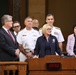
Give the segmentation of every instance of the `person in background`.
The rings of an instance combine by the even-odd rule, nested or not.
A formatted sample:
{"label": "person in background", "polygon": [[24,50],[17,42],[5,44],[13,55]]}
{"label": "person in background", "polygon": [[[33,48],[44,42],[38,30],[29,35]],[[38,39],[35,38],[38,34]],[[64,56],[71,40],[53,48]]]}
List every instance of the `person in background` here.
{"label": "person in background", "polygon": [[32,58],[33,56],[35,46],[37,38],[39,37],[39,35],[38,31],[37,31],[32,28],[32,24],[33,24],[32,22],[32,18],[31,17],[27,17],[24,21],[24,23],[26,27],[18,33],[17,40],[19,44],[20,48],[21,51],[19,57],[20,55],[20,61],[26,61],[27,58]]}
{"label": "person in background", "polygon": [[[20,52],[18,43],[17,43],[15,35],[14,36],[13,32],[10,31],[10,27],[11,28],[13,23],[12,18],[12,16],[10,15],[3,15],[1,19],[2,24],[2,28],[0,30],[0,61],[5,61],[3,62],[8,61],[19,61],[19,54]],[[4,71],[4,75],[7,75],[7,73],[8,72]],[[12,71],[10,71],[10,75],[12,75]],[[16,75],[18,74],[17,70],[16,72]]]}
{"label": "person in background", "polygon": [[21,28],[20,23],[19,21],[14,21],[13,24],[14,35],[15,33],[16,37]]}
{"label": "person in background", "polygon": [[51,34],[55,36],[56,36],[57,39],[59,44],[60,49],[63,50],[63,49],[62,45],[63,47],[64,38],[62,34],[61,29],[58,27],[54,26],[54,16],[52,14],[48,14],[46,17],[46,23],[50,25],[52,27]]}
{"label": "person in background", "polygon": [[67,41],[66,50],[69,56],[76,56],[76,25],[74,25],[73,29],[73,33],[69,35]]}
{"label": "person in background", "polygon": [[56,37],[52,35],[51,34],[52,27],[48,24],[45,24],[42,28],[42,33],[43,35],[38,38],[36,44],[34,51],[34,57],[32,58],[38,58],[39,55],[39,58],[42,58],[46,56],[47,55],[56,55],[55,51],[56,52],[57,52],[61,57],[62,53],[59,47],[58,42]]}
{"label": "person in background", "polygon": [[33,29],[34,29],[38,31],[39,31],[39,21],[37,19],[33,19],[33,26],[32,24]]}

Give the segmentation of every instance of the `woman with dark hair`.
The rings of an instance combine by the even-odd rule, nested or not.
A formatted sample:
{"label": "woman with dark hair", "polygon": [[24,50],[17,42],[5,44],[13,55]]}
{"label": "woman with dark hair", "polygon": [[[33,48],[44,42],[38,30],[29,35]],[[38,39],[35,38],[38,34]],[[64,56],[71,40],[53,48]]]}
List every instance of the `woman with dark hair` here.
{"label": "woman with dark hair", "polygon": [[67,43],[66,50],[68,54],[68,55],[73,56],[75,56],[76,54],[76,25],[74,25],[73,28],[73,34],[71,34],[68,36]]}

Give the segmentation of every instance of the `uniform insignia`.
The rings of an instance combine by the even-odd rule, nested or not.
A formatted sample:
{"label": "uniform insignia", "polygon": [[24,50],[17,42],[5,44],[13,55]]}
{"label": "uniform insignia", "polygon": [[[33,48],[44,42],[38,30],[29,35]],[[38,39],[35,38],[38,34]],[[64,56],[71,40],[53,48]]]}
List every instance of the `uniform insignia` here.
{"label": "uniform insignia", "polygon": [[35,36],[37,35],[32,35]]}
{"label": "uniform insignia", "polygon": [[51,40],[54,42],[52,43],[55,43],[55,39]]}
{"label": "uniform insignia", "polygon": [[56,32],[53,33],[56,35],[58,35],[58,33]]}
{"label": "uniform insignia", "polygon": [[41,28],[38,30],[42,30],[42,26]]}
{"label": "uniform insignia", "polygon": [[55,28],[60,30],[60,28],[59,27],[55,27]]}
{"label": "uniform insignia", "polygon": [[25,34],[22,36],[26,36],[26,34]]}

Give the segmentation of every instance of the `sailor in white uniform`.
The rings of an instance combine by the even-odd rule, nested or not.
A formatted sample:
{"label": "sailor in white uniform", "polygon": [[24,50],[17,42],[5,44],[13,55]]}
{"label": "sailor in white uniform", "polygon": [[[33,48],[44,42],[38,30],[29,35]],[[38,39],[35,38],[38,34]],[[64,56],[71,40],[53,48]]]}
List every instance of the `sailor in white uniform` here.
{"label": "sailor in white uniform", "polygon": [[[20,55],[20,61],[24,61],[28,58],[31,58],[32,56],[32,54],[34,51],[35,46],[37,38],[39,37],[39,35],[38,31],[34,30],[32,27],[32,18],[28,17],[25,19],[25,21],[26,27],[18,33],[17,38],[17,40],[20,45],[21,50]],[[22,48],[23,48],[23,49],[22,50]]]}

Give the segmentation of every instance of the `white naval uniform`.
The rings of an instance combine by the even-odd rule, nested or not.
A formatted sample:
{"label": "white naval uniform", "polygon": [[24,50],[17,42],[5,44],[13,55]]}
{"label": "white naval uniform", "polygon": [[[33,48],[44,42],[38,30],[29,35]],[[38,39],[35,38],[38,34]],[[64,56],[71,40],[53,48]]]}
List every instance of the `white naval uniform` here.
{"label": "white naval uniform", "polygon": [[[17,40],[19,44],[23,45],[24,50],[25,49],[29,49],[27,50],[33,51],[35,47],[37,38],[40,36],[38,32],[39,31],[33,30],[35,29],[28,30],[27,31],[25,27],[24,29],[19,32],[17,36]],[[19,57],[20,55],[20,61],[25,61],[27,58],[21,51]]]}
{"label": "white naval uniform", "polygon": [[53,26],[51,34],[57,38],[58,42],[63,42],[64,40],[64,38],[60,29],[60,28]]}
{"label": "white naval uniform", "polygon": [[[57,27],[53,26],[51,34],[57,38],[58,42],[63,42],[64,40],[64,38],[61,31],[59,27]],[[58,53],[55,54],[58,55]]]}

